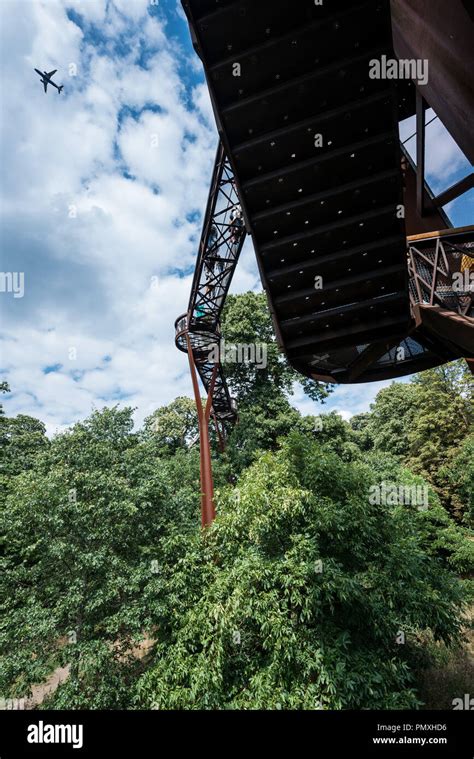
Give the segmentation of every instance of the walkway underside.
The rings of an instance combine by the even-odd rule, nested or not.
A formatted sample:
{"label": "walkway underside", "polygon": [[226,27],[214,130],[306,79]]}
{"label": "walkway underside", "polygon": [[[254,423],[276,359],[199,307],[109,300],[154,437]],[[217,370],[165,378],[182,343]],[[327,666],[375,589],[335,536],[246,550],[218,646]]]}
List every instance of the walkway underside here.
{"label": "walkway underside", "polygon": [[339,0],[319,4],[290,0],[183,0],[197,51],[203,62],[224,149],[233,170],[248,229],[251,233],[279,344],[296,370],[313,378],[334,382],[359,382],[405,375],[469,353],[464,345],[434,345],[426,325],[416,328],[410,295],[404,205],[404,175],[397,123],[415,111],[415,88],[412,82],[370,77],[371,60],[394,57],[389,0],[349,3]]}

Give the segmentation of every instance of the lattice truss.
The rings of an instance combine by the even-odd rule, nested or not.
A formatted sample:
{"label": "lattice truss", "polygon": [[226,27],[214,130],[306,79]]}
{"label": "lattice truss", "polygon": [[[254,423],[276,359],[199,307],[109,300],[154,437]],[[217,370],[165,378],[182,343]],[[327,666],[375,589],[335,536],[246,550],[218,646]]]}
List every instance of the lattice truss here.
{"label": "lattice truss", "polygon": [[218,153],[210,196],[210,207],[207,211],[197,264],[195,278],[189,304],[190,328],[206,326],[216,328],[225,299],[245,238],[245,228],[232,169],[221,145]]}
{"label": "lattice truss", "polygon": [[408,264],[410,279],[410,296],[412,304],[419,304],[438,305],[464,316],[472,315],[474,303],[474,294],[471,283],[470,272],[474,270],[474,243],[470,241],[466,242],[455,242],[441,238],[437,238],[432,245],[422,247],[411,244],[408,250]]}
{"label": "lattice truss", "polygon": [[220,421],[236,419],[236,407],[228,389],[220,362],[215,360],[221,343],[220,318],[227,294],[246,236],[246,230],[232,168],[220,143],[217,153],[195,271],[187,314],[176,321],[177,345],[181,350],[187,351],[185,335],[188,330],[195,363],[205,389],[209,391],[217,362],[217,369],[213,394],[213,412]]}

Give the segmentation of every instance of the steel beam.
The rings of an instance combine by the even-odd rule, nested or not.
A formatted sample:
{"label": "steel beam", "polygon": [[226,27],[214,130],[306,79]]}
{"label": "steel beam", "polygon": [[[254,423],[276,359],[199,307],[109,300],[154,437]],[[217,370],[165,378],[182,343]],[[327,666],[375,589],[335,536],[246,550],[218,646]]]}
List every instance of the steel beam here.
{"label": "steel beam", "polygon": [[205,407],[203,407],[191,343],[187,332],[188,356],[198,418],[200,446],[200,471],[201,493],[201,524],[203,528],[207,527],[211,524],[215,517],[214,493],[209,432],[209,421],[212,405],[213,395],[217,373],[217,364],[214,368]]}
{"label": "steel beam", "polygon": [[419,89],[417,89],[416,96],[416,144],[417,148],[416,169],[416,201],[418,213],[422,218],[424,214],[425,170],[425,124],[426,102]]}
{"label": "steel beam", "polygon": [[474,187],[474,172],[471,173],[441,193],[433,199],[433,204],[438,207],[442,207]]}

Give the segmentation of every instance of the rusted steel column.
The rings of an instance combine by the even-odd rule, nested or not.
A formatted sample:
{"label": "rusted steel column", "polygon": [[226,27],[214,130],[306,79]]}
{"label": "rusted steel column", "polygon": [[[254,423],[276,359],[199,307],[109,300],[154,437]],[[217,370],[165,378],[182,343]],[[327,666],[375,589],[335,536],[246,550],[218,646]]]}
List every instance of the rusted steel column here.
{"label": "rusted steel column", "polygon": [[188,356],[197,411],[200,442],[200,473],[201,495],[201,524],[203,528],[209,526],[215,518],[214,491],[209,431],[209,420],[212,407],[212,401],[217,373],[217,364],[214,369],[205,408],[203,408],[190,338],[187,331],[186,336],[188,351]]}

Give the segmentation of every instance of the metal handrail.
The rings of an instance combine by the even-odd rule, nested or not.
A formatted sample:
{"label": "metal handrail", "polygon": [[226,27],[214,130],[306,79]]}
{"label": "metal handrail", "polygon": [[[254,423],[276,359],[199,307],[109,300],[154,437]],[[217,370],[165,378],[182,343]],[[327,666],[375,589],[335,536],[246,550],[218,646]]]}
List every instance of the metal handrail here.
{"label": "metal handrail", "polygon": [[[412,307],[418,304],[437,305],[456,312],[462,316],[470,315],[474,308],[474,293],[470,288],[455,287],[455,277],[474,267],[474,226],[457,229],[445,230],[441,233],[429,233],[408,238],[408,266],[410,278],[410,296]],[[463,263],[465,259],[472,260],[472,266],[466,267]]]}
{"label": "metal handrail", "polygon": [[[211,185],[204,221],[187,313],[178,317],[175,323],[175,341],[177,348],[183,352],[188,353],[188,334],[195,365],[205,389],[208,393],[213,376],[213,412],[216,420],[235,422],[237,417],[236,402],[230,395],[221,363],[210,356],[211,351],[218,354],[221,341],[220,320],[225,301],[246,236],[246,231],[231,165],[226,156],[223,145],[219,143],[216,156]],[[214,377],[214,368],[217,362],[217,370]]]}

